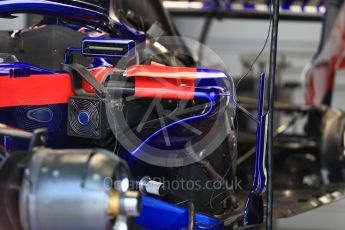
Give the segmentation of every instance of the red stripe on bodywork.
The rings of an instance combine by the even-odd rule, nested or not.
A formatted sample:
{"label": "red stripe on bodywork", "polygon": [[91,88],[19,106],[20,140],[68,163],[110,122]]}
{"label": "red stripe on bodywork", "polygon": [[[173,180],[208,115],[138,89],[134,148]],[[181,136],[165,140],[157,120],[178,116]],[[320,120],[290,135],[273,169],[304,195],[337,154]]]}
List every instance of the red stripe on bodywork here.
{"label": "red stripe on bodywork", "polygon": [[71,83],[70,75],[66,73],[63,74],[34,75],[32,75],[29,77],[18,77],[14,78],[4,77],[0,77],[0,107],[18,106],[37,105],[56,104],[63,103],[67,103],[69,97],[74,95],[72,90]]}
{"label": "red stripe on bodywork", "polygon": [[135,77],[135,96],[140,97],[161,98],[172,99],[189,100],[194,98],[195,82],[197,78],[197,68],[181,67],[175,67],[156,65],[135,65],[128,68],[126,72],[127,77]]}
{"label": "red stripe on bodywork", "polygon": [[[106,67],[100,67],[92,69],[89,70],[92,75],[102,84],[104,83],[107,77],[110,73],[114,72],[115,69],[114,68]],[[84,80],[82,85],[84,90],[89,93],[94,93],[96,92],[94,88]]]}
{"label": "red stripe on bodywork", "polygon": [[[66,72],[61,74],[48,74],[32,75],[28,77],[20,77],[12,78],[5,76],[0,77],[0,107],[21,106],[39,105],[56,104],[67,103],[69,98],[74,95],[72,88],[70,75]],[[103,82],[105,77],[112,71],[115,69],[111,68],[97,68],[90,71],[98,81]],[[83,88],[88,92],[94,92],[94,89],[87,82],[83,82]]]}

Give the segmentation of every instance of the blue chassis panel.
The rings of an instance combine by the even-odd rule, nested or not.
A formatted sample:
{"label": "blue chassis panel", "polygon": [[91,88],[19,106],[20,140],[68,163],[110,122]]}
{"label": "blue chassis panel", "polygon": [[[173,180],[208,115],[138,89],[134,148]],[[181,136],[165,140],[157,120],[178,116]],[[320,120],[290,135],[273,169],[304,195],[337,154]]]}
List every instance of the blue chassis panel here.
{"label": "blue chassis panel", "polygon": [[[145,228],[154,230],[155,229],[165,229],[169,230],[178,229],[186,229],[188,226],[188,210],[150,197],[143,196],[143,203],[142,212],[139,217],[135,218],[135,222],[139,225]],[[222,230],[224,226],[223,221],[212,218],[202,214],[197,213],[195,217],[195,230]]]}

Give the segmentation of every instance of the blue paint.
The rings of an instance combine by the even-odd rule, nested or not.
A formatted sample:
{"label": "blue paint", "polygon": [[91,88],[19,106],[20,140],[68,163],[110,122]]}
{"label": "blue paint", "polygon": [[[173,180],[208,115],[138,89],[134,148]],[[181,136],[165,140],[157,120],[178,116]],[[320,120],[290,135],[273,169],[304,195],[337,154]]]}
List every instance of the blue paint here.
{"label": "blue paint", "polygon": [[203,5],[202,8],[205,9],[213,9],[214,8],[214,4],[211,2],[206,2],[208,1],[204,2],[203,1]]}
{"label": "blue paint", "polygon": [[257,117],[260,123],[257,125],[256,140],[256,155],[254,169],[254,173],[252,185],[250,193],[247,200],[246,206],[244,212],[244,225],[249,225],[258,224],[262,223],[264,214],[263,200],[262,196],[265,190],[266,186],[266,164],[264,156],[266,149],[266,122],[267,114],[264,114],[264,109],[265,75],[261,73],[260,80],[259,90],[258,105],[258,113]]}
{"label": "blue paint", "polygon": [[259,194],[263,193],[264,184],[262,184],[264,174],[262,166],[263,164],[262,160],[264,147],[263,144],[264,144],[265,128],[265,117],[266,117],[263,112],[264,104],[265,75],[261,73],[260,80],[259,88],[258,109],[258,113],[257,117],[260,122],[257,126],[256,141],[256,154],[255,165],[253,182],[252,187],[252,191],[254,191]]}
{"label": "blue paint", "polygon": [[242,5],[244,6],[243,7],[244,9],[255,10],[255,6],[256,5],[247,3]]}
{"label": "blue paint", "polygon": [[290,9],[290,5],[282,5],[281,8],[282,10],[287,11]]}
{"label": "blue paint", "polygon": [[28,111],[26,114],[27,118],[30,120],[42,123],[48,123],[52,121],[53,119],[53,112],[50,108],[44,107],[39,107],[41,108],[36,108]]}
{"label": "blue paint", "polygon": [[56,72],[45,69],[40,68],[27,63],[17,62],[15,63],[7,64],[0,64],[0,76],[21,77],[17,71],[17,73],[13,70],[19,69],[17,70],[21,70],[25,69],[30,72],[20,72],[25,75],[23,76],[25,77],[29,76],[32,74],[53,74],[58,72]]}
{"label": "blue paint", "polygon": [[284,0],[282,4],[282,9],[285,10],[289,10],[291,5],[292,5],[293,1],[294,0]]}
{"label": "blue paint", "polygon": [[[228,1],[216,3],[219,1],[215,0],[211,1],[205,0],[203,1],[202,2],[202,9],[205,10],[216,10],[214,11],[221,10],[231,10],[232,8],[232,1]],[[295,0],[284,0],[282,3],[281,9],[285,11],[290,11],[292,5],[298,5],[300,6],[302,11],[304,11],[305,6],[311,1],[307,0],[303,0],[299,1]],[[241,9],[244,10],[256,11],[256,4],[249,1],[237,2],[235,1],[236,4],[240,5]],[[320,0],[318,4],[315,6],[318,11],[320,7],[324,5],[324,0]],[[268,6],[267,10],[271,4],[271,0],[266,0],[262,3]],[[257,4],[261,4],[260,2]],[[192,2],[194,1],[189,1]]]}
{"label": "blue paint", "polygon": [[[10,126],[32,132],[34,130],[40,128],[47,128],[48,132],[47,147],[54,148],[79,148],[83,145],[83,148],[92,148],[92,143],[87,139],[71,137],[67,136],[67,115],[68,113],[67,104],[59,104],[40,106],[33,105],[29,106],[1,107],[0,110],[0,123],[6,124]],[[43,122],[32,120],[27,117],[27,112],[31,110],[39,109],[48,108],[52,111],[53,115],[53,119],[48,122]],[[28,148],[28,141],[20,138],[11,138],[12,139],[7,138],[7,144],[10,151],[19,150],[24,150]]]}
{"label": "blue paint", "polygon": [[[163,229],[171,230],[176,229],[186,229],[188,226],[188,210],[175,205],[146,196],[142,196],[142,210],[140,216],[135,218],[135,222],[142,227],[146,229],[150,229],[154,230]],[[202,214],[197,213],[195,217],[195,230],[222,230],[224,226],[223,221],[212,218]]]}
{"label": "blue paint", "polygon": [[259,92],[258,113],[258,118],[260,121],[257,132],[259,131],[257,139],[259,139],[257,145],[257,150],[259,158],[257,168],[258,166],[259,178],[259,182],[258,180],[259,186],[259,193],[261,194],[266,186],[265,183],[265,178],[262,178],[265,176],[264,172],[264,168],[265,162],[263,162],[263,158],[264,152],[263,154],[264,149],[265,129],[265,125],[266,125],[265,121],[266,117],[264,114],[264,102],[265,82],[265,75],[261,73],[259,86],[260,86]]}
{"label": "blue paint", "polygon": [[82,110],[80,111],[79,111],[78,115],[77,119],[78,117],[78,121],[80,124],[85,126],[89,124],[90,120],[90,115],[88,111]]}
{"label": "blue paint", "polygon": [[265,139],[267,134],[266,131],[266,122],[267,114],[265,114],[261,116],[260,121],[259,140],[259,147],[260,145],[259,155],[258,168],[259,173],[258,182],[258,193],[260,194],[264,193],[264,192],[266,188],[266,168],[265,164],[266,164],[264,156],[265,152],[265,146],[263,145],[266,145]]}
{"label": "blue paint", "polygon": [[221,73],[225,75],[226,75],[223,71],[216,69],[201,68],[197,68],[197,72],[200,73],[214,73],[216,74]]}
{"label": "blue paint", "polygon": [[70,61],[72,60],[70,60],[73,54],[71,53],[76,52],[81,52],[81,48],[75,48],[69,47],[71,48],[67,48],[64,53],[64,64],[71,64]]}
{"label": "blue paint", "polygon": [[111,63],[111,59],[105,58],[107,59],[103,58],[94,58],[92,65],[94,68],[101,67],[113,67],[113,65]]}
{"label": "blue paint", "polygon": [[71,2],[70,4],[45,0],[4,0],[0,2],[0,14],[7,15],[7,14],[26,13],[38,14],[64,18],[65,20],[69,20],[100,29],[108,33],[113,37],[120,37],[134,40],[140,42],[145,41],[145,34],[130,27],[123,23],[113,20],[108,14],[108,12],[94,5],[75,1]]}
{"label": "blue paint", "polygon": [[[198,88],[217,87],[222,88],[225,93],[227,89],[232,96],[233,94],[233,81],[232,77],[222,71],[213,69],[208,69],[198,68],[197,71],[197,78],[195,82],[195,87]],[[226,85],[227,81],[229,84],[229,86]]]}
{"label": "blue paint", "polygon": [[232,77],[228,74],[220,70],[199,68],[197,69],[198,77],[195,82],[195,85],[196,89],[211,89],[209,88],[218,89],[220,92],[220,94],[216,96],[225,96],[229,98],[230,103],[236,107],[237,107],[237,102],[236,104],[234,89],[234,83]]}
{"label": "blue paint", "polygon": [[9,143],[8,139],[9,137],[8,136],[4,136],[3,139],[3,147],[7,150],[9,150]]}
{"label": "blue paint", "polygon": [[257,116],[259,120],[262,115],[263,115],[264,101],[265,84],[265,74],[262,73],[260,76],[259,83],[259,90],[258,107],[258,114]]}

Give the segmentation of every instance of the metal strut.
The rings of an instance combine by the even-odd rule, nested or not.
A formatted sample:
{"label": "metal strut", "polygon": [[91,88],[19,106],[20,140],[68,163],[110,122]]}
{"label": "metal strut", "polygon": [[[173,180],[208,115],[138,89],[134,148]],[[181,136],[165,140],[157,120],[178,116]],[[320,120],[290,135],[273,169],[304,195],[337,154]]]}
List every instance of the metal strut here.
{"label": "metal strut", "polygon": [[279,0],[272,0],[273,6],[273,13],[271,39],[270,54],[269,77],[269,93],[268,116],[268,143],[267,164],[268,172],[267,201],[266,224],[266,229],[270,230],[274,227],[272,225],[273,213],[273,187],[272,183],[273,153],[273,136],[274,131],[273,122],[274,108],[275,86],[276,62],[277,50],[278,32],[279,16],[279,12],[280,4]]}

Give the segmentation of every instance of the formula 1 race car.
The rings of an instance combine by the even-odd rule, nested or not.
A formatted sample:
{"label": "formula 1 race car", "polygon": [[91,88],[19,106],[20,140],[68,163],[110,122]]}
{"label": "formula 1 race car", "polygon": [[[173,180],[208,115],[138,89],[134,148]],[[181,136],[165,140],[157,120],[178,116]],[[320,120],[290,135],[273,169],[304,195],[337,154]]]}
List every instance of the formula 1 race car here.
{"label": "formula 1 race car", "polygon": [[[0,32],[0,159],[0,206],[4,211],[0,213],[0,228],[32,230],[51,229],[229,229],[260,224],[264,221],[264,195],[267,183],[266,152],[268,114],[264,102],[265,86],[265,75],[258,76],[259,87],[258,100],[246,100],[235,95],[234,78],[224,71],[205,67],[192,55],[191,44],[180,36],[160,0],[140,1],[134,0],[92,1],[66,0],[62,1],[44,0],[2,0],[0,4],[0,18],[13,19],[18,14],[26,14],[35,21],[30,27],[17,31]],[[343,131],[342,115],[337,117],[327,108],[276,103],[276,109],[289,113],[298,113],[290,122],[280,127],[275,134],[275,156],[283,160],[277,164],[278,184],[284,189],[276,191],[277,204],[290,204],[274,212],[276,217],[283,217],[310,209],[308,193],[315,183],[299,196],[297,191],[294,197],[284,195],[294,175],[298,186],[318,171],[316,163],[309,167],[310,151],[317,157],[320,152],[314,140],[327,139],[320,142],[327,153],[332,143],[332,127],[340,125],[339,133]],[[316,134],[296,147],[303,153],[298,157],[290,152],[302,140],[300,136],[288,135],[280,136],[301,114],[310,116],[306,128],[307,135],[315,132],[313,121],[326,120],[323,115],[328,114],[332,119],[325,121],[329,135]],[[245,132],[238,133],[238,119],[241,115],[257,125],[254,134]],[[327,187],[318,197],[331,196],[330,201],[340,198]],[[338,155],[340,142],[337,135],[334,146]],[[247,110],[257,110],[258,117],[251,115]],[[305,200],[303,208],[293,202]],[[245,161],[254,155],[255,161]],[[341,165],[333,173],[343,170]],[[238,155],[238,150],[248,153]]]}
{"label": "formula 1 race car", "polygon": [[[77,180],[71,181],[83,174],[83,168],[98,167],[91,165],[96,151],[80,151],[75,149],[104,149],[126,160],[132,175],[125,190],[114,189],[118,191],[137,190],[144,194],[163,196],[160,201],[143,195],[141,215],[135,219],[136,224],[146,228],[180,229],[192,224],[198,228],[223,226],[223,222],[214,218],[231,212],[237,206],[232,190],[223,185],[234,178],[236,153],[236,138],[234,124],[235,104],[232,78],[223,71],[190,67],[193,61],[183,41],[176,37],[162,37],[163,33],[169,34],[174,29],[154,23],[147,29],[143,27],[141,32],[126,25],[142,20],[136,14],[122,16],[122,22],[116,17],[118,9],[114,8],[110,12],[102,7],[79,1],[0,1],[0,16],[6,18],[14,18],[17,13],[28,13],[42,16],[35,26],[12,33],[3,32],[0,39],[4,44],[1,49],[0,82],[0,122],[4,124],[1,128],[3,164],[4,170],[12,165],[14,171],[3,171],[4,178],[14,175],[23,175],[16,179],[6,180],[2,185],[5,192],[1,199],[4,203],[10,196],[12,203],[3,207],[11,211],[3,213],[1,226],[12,229],[50,229],[74,229],[77,223],[88,217],[84,215],[88,197],[78,186]],[[25,175],[36,171],[49,172],[55,167],[52,177],[63,177],[55,189],[65,189],[63,197],[52,192],[53,187],[43,186],[46,181]],[[39,148],[21,134],[26,133],[31,138],[40,128],[47,128],[47,133],[41,136],[46,147],[57,149],[68,149],[56,154]],[[139,205],[128,206],[114,211],[112,217],[119,217],[112,225],[118,226],[122,216],[138,215]],[[90,217],[88,228],[97,225],[111,227],[109,223],[103,223],[104,214]],[[101,181],[107,177],[114,179],[108,168],[103,172],[93,174]],[[74,196],[78,196],[74,209],[61,203],[70,201]],[[52,214],[42,207],[48,203],[58,207]],[[27,192],[27,183],[37,183],[37,188]],[[185,190],[183,182],[198,182]],[[26,201],[25,194],[38,198],[33,201]],[[123,195],[123,202],[133,199],[138,203],[139,198],[127,198]],[[79,207],[81,213],[68,217],[69,213],[75,213]],[[181,186],[173,186],[174,181],[182,182]],[[114,162],[107,151],[105,157]],[[204,216],[195,212],[201,212],[213,217]],[[125,208],[134,208],[133,214]],[[15,191],[11,190],[14,184],[18,187]],[[20,153],[27,152],[28,159]],[[51,218],[57,221],[51,226]],[[36,164],[36,160],[47,162]],[[19,193],[23,198],[19,203]],[[46,213],[44,217],[37,212]],[[109,198],[109,203],[116,202]],[[82,159],[90,159],[83,163]],[[222,183],[216,187],[214,183]],[[179,203],[180,207],[173,205]]]}

